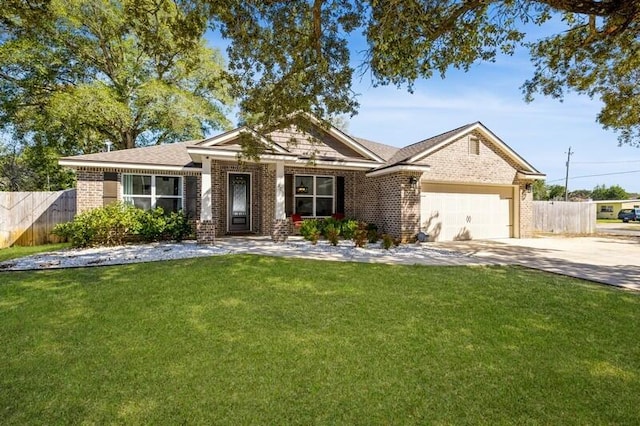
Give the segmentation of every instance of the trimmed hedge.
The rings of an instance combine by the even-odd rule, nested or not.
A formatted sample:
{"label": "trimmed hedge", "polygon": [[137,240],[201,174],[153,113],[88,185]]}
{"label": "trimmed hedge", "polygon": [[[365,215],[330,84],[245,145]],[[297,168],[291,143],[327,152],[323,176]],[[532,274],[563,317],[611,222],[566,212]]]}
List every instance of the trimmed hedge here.
{"label": "trimmed hedge", "polygon": [[56,225],[52,233],[70,242],[73,247],[102,246],[119,245],[129,242],[149,242],[163,240],[171,240],[180,241],[193,232],[186,217],[182,212],[165,214],[162,208],[146,211],[142,210],[130,205],[121,203],[114,203],[107,206],[94,209],[82,213],[76,216],[73,221]]}

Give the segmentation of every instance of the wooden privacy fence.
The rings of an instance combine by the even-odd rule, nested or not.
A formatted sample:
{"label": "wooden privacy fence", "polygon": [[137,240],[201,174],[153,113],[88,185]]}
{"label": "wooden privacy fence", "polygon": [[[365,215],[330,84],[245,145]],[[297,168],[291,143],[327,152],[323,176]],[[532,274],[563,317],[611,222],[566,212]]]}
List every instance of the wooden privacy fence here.
{"label": "wooden privacy fence", "polygon": [[0,192],[0,248],[8,247],[12,245],[28,246],[56,242],[60,239],[50,234],[56,224],[72,220],[76,212],[76,189],[53,192]]}
{"label": "wooden privacy fence", "polygon": [[540,201],[533,201],[533,214],[534,230],[540,232],[582,234],[590,234],[595,233],[596,221],[596,209],[593,203],[589,202]]}

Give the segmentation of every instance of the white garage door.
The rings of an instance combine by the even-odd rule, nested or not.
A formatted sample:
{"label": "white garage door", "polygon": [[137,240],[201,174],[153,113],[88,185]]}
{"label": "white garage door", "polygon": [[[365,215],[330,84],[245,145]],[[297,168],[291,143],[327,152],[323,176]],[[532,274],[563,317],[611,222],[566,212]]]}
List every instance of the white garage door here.
{"label": "white garage door", "polygon": [[[431,241],[444,241],[478,239],[487,239],[508,238],[512,236],[512,198],[507,194],[511,192],[510,188],[500,189],[488,187],[480,187],[462,192],[434,192],[424,191],[421,195],[421,213],[422,231],[428,234]],[[456,190],[454,185],[450,188],[440,188]]]}

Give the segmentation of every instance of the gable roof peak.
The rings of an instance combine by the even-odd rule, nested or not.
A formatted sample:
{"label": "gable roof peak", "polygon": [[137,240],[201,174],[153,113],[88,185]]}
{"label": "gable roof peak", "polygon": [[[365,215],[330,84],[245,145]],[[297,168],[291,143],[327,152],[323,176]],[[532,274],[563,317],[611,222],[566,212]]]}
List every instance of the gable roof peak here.
{"label": "gable roof peak", "polygon": [[434,147],[447,140],[453,136],[461,133],[477,125],[483,125],[479,122],[470,123],[429,138],[423,140],[401,148],[389,161],[389,163],[397,163],[409,161],[410,163],[418,155]]}
{"label": "gable roof peak", "polygon": [[388,162],[390,164],[413,164],[418,161],[423,159],[439,149],[460,138],[476,130],[480,131],[486,138],[494,144],[513,160],[517,164],[521,167],[521,172],[530,172],[535,174],[539,174],[539,172],[498,137],[480,121],[476,121],[438,135],[407,146],[399,150]]}

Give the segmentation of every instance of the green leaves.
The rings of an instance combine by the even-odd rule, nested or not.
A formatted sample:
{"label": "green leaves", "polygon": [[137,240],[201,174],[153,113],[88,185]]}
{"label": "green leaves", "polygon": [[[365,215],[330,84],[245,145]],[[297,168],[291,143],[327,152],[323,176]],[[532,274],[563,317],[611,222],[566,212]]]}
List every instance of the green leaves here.
{"label": "green leaves", "polygon": [[638,37],[640,29],[637,24],[623,32],[611,32],[611,20],[616,21],[615,17],[603,20],[600,27],[595,26],[595,22],[583,16],[568,15],[566,20],[571,27],[567,32],[551,37],[530,45],[531,53],[536,71],[531,79],[525,82],[523,89],[527,100],[531,101],[535,92],[561,99],[567,91],[572,91],[602,100],[604,106],[596,118],[606,128],[613,129],[619,133],[620,144],[640,145],[640,90],[637,83],[640,78],[640,41]]}
{"label": "green leaves", "polygon": [[[619,132],[621,143],[640,143],[639,89],[640,49],[640,3],[628,1],[538,0],[299,0],[277,1],[205,0],[186,1],[158,0],[66,0],[32,1],[6,0],[0,13],[0,127],[27,142],[42,140],[66,153],[93,152],[109,140],[118,148],[196,138],[229,125],[226,117],[233,98],[237,98],[244,123],[277,126],[301,110],[325,119],[358,111],[358,102],[351,86],[356,68],[370,75],[374,85],[393,84],[411,89],[416,79],[444,76],[451,67],[467,70],[476,62],[493,61],[499,53],[511,54],[523,41],[525,24],[540,25],[562,12],[567,30],[529,44],[535,73],[521,88],[529,102],[537,92],[561,99],[569,90],[603,100],[604,106],[597,119],[606,127]],[[221,53],[207,48],[202,39],[207,25],[228,41],[229,72],[225,71]],[[349,40],[358,31],[367,38],[361,63],[354,59]]]}
{"label": "green leaves", "polygon": [[203,37],[206,26],[206,18],[202,8],[188,2],[175,2],[168,0],[52,0],[30,8],[18,2],[1,11],[0,28],[4,35],[0,39],[0,128],[13,130],[14,136],[28,144],[38,139],[58,148],[61,154],[94,152],[101,149],[108,140],[119,149],[142,145],[205,137],[211,130],[227,128],[229,124],[226,115],[232,102],[221,55],[204,44]]}
{"label": "green leaves", "polygon": [[613,185],[607,188],[605,185],[599,185],[592,190],[590,195],[593,200],[624,200],[629,198],[629,194],[619,185]]}
{"label": "green leaves", "polygon": [[357,103],[351,90],[352,68],[349,62],[349,52],[345,35],[359,24],[361,7],[358,2],[339,0],[309,2],[305,0],[296,0],[285,2],[208,2],[213,5],[213,25],[218,26],[222,35],[232,41],[229,48],[230,68],[235,76],[234,93],[240,101],[242,112],[248,117],[259,116],[261,124],[272,125],[293,113],[301,111],[311,112],[320,117],[326,117],[343,113],[355,114]]}
{"label": "green leaves", "polygon": [[[352,114],[357,110],[356,94],[349,89],[355,68],[360,66],[362,75],[369,74],[374,85],[392,84],[410,89],[418,78],[431,78],[435,73],[443,78],[451,67],[467,70],[475,63],[494,60],[499,53],[512,54],[516,47],[524,43],[524,25],[541,25],[563,12],[567,30],[530,44],[535,76],[523,85],[526,100],[532,100],[535,92],[561,99],[568,89],[599,98],[606,104],[597,119],[606,127],[619,131],[621,143],[636,143],[640,140],[637,74],[639,59],[640,3],[629,1],[533,0],[367,0],[347,1],[333,0],[257,2],[206,0],[212,26],[231,42],[228,49],[231,71],[235,74],[234,93],[240,100],[242,112],[268,126],[299,110],[310,111],[323,118],[333,115]],[[366,38],[367,46],[361,64],[354,60],[346,42],[355,31],[361,31]]]}

